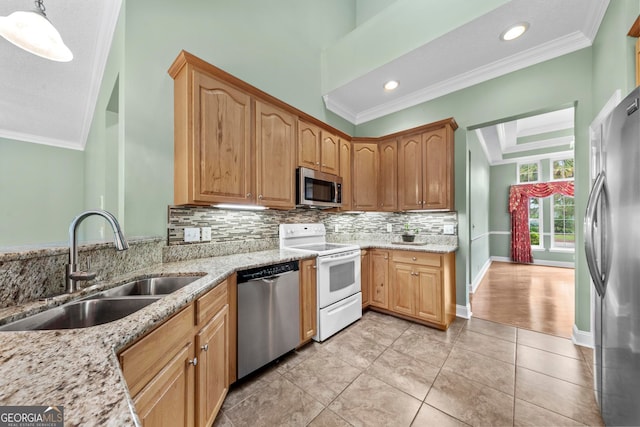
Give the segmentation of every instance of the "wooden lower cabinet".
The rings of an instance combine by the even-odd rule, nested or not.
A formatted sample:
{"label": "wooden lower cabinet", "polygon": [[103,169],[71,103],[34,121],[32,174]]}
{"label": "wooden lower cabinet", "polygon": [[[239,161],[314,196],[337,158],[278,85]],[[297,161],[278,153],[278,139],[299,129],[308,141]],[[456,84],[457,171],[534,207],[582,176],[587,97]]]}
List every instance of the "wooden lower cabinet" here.
{"label": "wooden lower cabinet", "polygon": [[[220,284],[120,353],[119,358],[123,374],[131,392],[136,410],[143,426],[211,426],[227,393],[230,382],[231,359],[235,359],[235,351],[230,351],[230,342],[235,343],[235,329],[231,330],[228,281]],[[230,278],[231,283],[235,283],[235,278]]]}
{"label": "wooden lower cabinet", "polygon": [[363,309],[369,306],[370,302],[370,279],[369,281],[370,273],[370,253],[366,250],[361,250],[361,283],[362,305]]}
{"label": "wooden lower cabinet", "polygon": [[317,332],[317,310],[316,259],[300,260],[300,345],[310,341]]}
{"label": "wooden lower cabinet", "polygon": [[147,385],[143,390],[134,397],[133,401],[143,426],[194,426],[194,366],[190,362],[193,351],[193,344],[190,342],[179,351],[176,355]]}
{"label": "wooden lower cabinet", "polygon": [[375,249],[370,251],[370,281],[370,306],[372,306],[387,309],[389,308],[389,252],[385,250],[379,250]]}
{"label": "wooden lower cabinet", "polygon": [[196,336],[196,352],[199,356],[196,368],[196,414],[197,426],[211,426],[227,394],[229,385],[229,372],[228,368],[229,350],[229,325],[228,318],[229,314],[228,305],[225,305],[203,328]]}
{"label": "wooden lower cabinet", "polygon": [[[362,262],[362,285],[364,302],[365,288],[369,288],[368,306],[383,312],[424,323],[442,329],[447,329],[450,323],[454,320],[456,311],[455,286],[455,253],[440,254],[414,251],[372,249],[368,250],[369,268],[365,267],[365,261]],[[368,279],[365,272],[365,268],[368,272]]]}

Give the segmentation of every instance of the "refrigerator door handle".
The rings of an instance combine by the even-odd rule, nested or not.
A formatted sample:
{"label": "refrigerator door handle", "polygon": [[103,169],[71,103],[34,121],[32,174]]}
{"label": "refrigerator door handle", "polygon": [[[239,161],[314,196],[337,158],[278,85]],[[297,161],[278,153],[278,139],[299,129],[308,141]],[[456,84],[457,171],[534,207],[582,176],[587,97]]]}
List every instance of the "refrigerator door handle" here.
{"label": "refrigerator door handle", "polygon": [[599,269],[597,263],[594,243],[595,217],[598,204],[604,190],[605,180],[604,172],[600,172],[596,178],[588,200],[584,223],[585,243],[585,248],[587,263],[591,277],[592,277],[596,291],[600,297],[604,297],[606,277]]}

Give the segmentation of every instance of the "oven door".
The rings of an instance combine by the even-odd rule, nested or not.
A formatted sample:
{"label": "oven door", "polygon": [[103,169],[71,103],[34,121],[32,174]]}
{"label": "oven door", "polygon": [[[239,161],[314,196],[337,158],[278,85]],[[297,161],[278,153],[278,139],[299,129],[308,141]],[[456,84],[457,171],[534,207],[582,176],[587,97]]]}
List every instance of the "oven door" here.
{"label": "oven door", "polygon": [[361,260],[360,249],[331,255],[318,256],[317,261],[318,268],[317,275],[318,300],[319,308],[323,308],[331,304],[353,295],[361,290]]}

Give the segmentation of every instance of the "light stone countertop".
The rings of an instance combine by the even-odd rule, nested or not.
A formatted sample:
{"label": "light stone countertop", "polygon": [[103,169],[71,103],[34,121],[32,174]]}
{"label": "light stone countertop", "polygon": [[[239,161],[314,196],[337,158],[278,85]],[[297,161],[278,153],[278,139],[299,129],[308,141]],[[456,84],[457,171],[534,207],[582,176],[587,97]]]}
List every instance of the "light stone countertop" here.
{"label": "light stone countertop", "polygon": [[[310,255],[291,251],[269,250],[264,251],[154,265],[120,277],[114,282],[85,289],[73,295],[63,295],[44,302],[37,302],[0,310],[0,324],[49,308],[134,279],[156,275],[184,275],[198,273],[204,276],[191,284],[120,320],[88,328],[64,330],[13,332],[0,332],[0,405],[64,405],[65,425],[105,425],[112,426],[139,425],[128,390],[120,369],[117,355],[118,351],[156,327],[173,314],[218,284],[235,271],[266,265],[309,258]],[[354,242],[363,248],[382,248],[444,253],[456,251],[458,245],[401,245],[390,243]]]}

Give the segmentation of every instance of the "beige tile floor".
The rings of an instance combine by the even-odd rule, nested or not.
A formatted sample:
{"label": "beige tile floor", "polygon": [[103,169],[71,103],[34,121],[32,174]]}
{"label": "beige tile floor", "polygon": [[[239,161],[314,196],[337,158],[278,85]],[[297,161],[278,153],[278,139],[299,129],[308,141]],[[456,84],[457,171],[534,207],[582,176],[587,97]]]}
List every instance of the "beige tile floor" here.
{"label": "beige tile floor", "polygon": [[321,344],[312,343],[261,370],[232,388],[215,423],[216,426],[452,426],[560,426],[603,425],[592,392],[591,350],[575,346],[569,340],[474,318],[468,321],[458,319],[444,332],[374,312],[368,311],[358,322]]}

